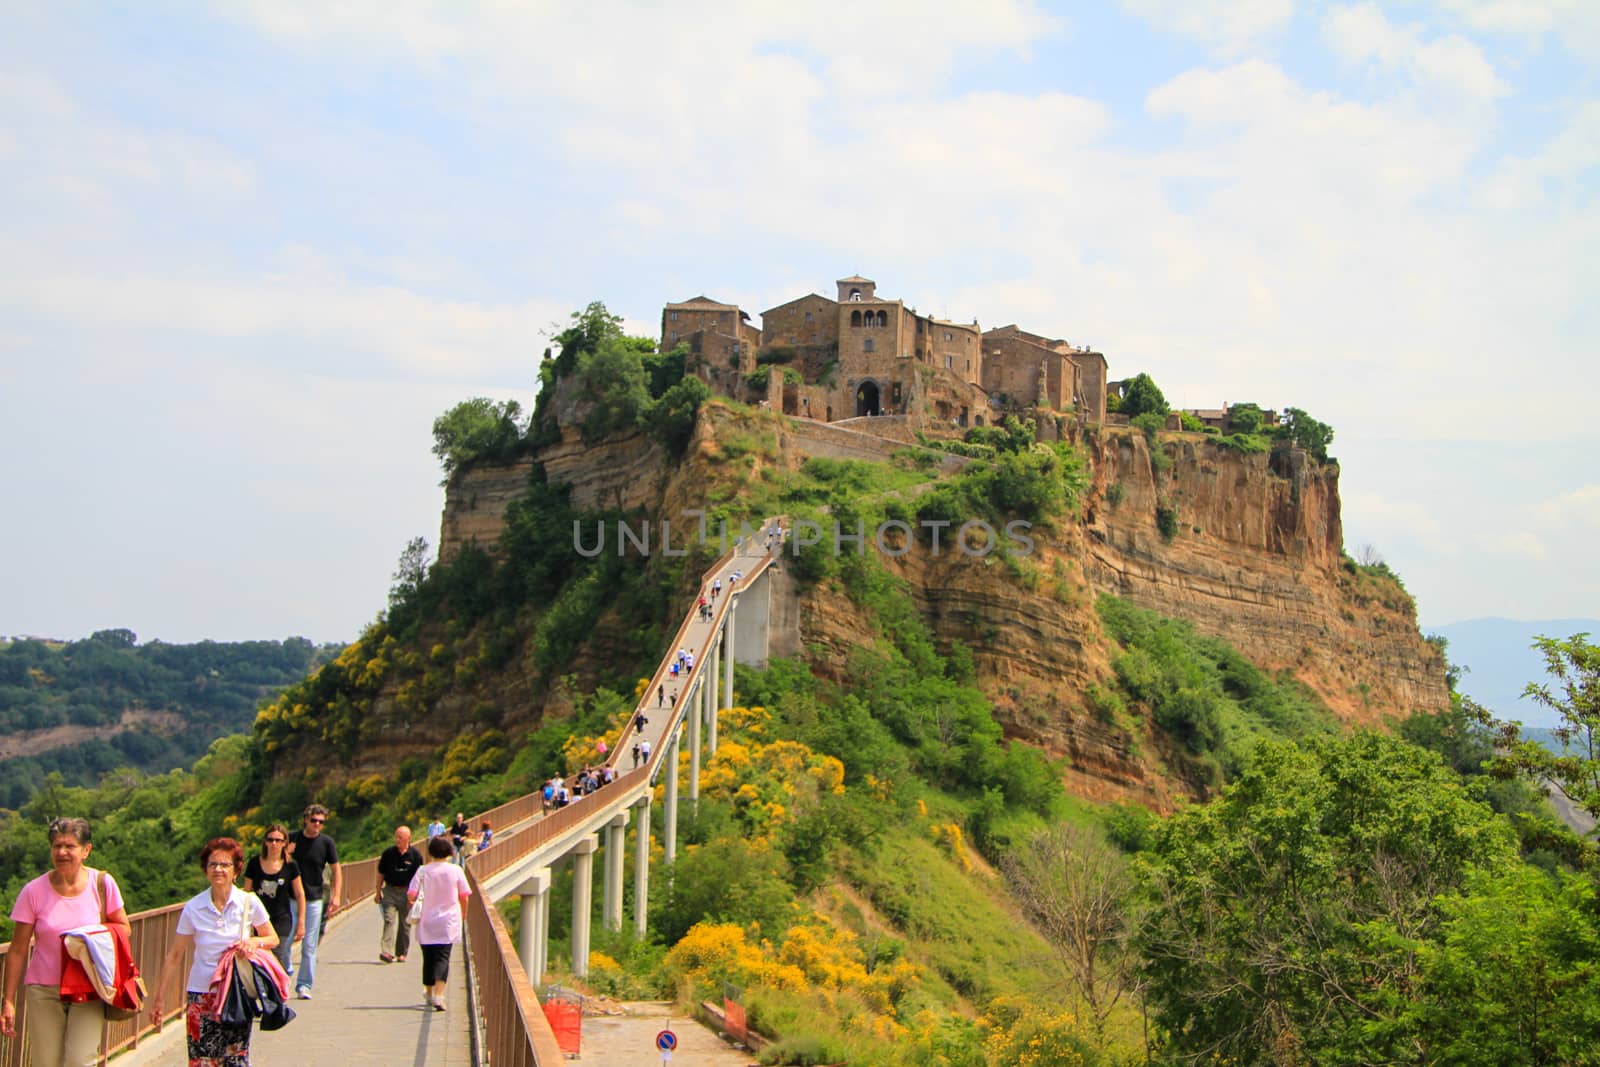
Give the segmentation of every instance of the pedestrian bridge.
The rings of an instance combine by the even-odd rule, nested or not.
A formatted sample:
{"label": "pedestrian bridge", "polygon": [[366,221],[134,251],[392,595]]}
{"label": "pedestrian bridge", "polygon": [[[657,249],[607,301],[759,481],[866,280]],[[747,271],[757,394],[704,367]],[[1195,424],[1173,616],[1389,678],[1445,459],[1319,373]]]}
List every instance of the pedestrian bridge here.
{"label": "pedestrian bridge", "polygon": [[[340,934],[371,926],[374,909],[360,907],[376,880],[376,857],[343,865],[346,907],[334,921],[319,959],[318,1000],[297,1007],[314,1027],[324,1008],[337,1008],[341,1063],[395,1062],[395,1042],[418,1065],[492,1064],[496,1067],[527,1067],[565,1062],[534,991],[547,970],[552,870],[570,862],[574,886],[571,922],[572,970],[578,978],[587,975],[596,856],[602,870],[602,922],[612,930],[622,929],[630,825],[633,862],[632,923],[641,936],[647,931],[650,873],[651,813],[655,784],[662,783],[662,864],[675,862],[682,748],[688,747],[687,800],[697,802],[702,757],[716,752],[718,712],[733,705],[733,663],[765,663],[774,605],[770,572],[784,541],[780,520],[772,520],[753,536],[741,539],[703,575],[702,589],[722,582],[708,619],[692,604],[607,760],[618,772],[613,782],[561,809],[541,815],[542,794],[537,790],[473,817],[473,825],[487,818],[497,828],[494,846],[466,861],[473,893],[466,918],[465,952],[473,975],[470,989],[453,966],[452,1013],[414,1013],[416,1035],[382,1008],[420,1003],[420,977],[390,966],[376,973],[384,995],[376,1005],[349,995],[378,989],[349,971],[358,990],[324,989],[335,974],[322,963],[332,947],[350,966],[376,961],[376,934],[358,948]],[[123,1064],[175,1062],[183,1055],[173,1050],[179,1025],[158,1036],[146,1020],[107,1024],[107,1045]],[[132,942],[141,969],[153,986],[182,903],[132,915]],[[309,1063],[305,1044],[257,1034],[252,1061],[262,1065]],[[514,944],[493,903],[512,895],[521,896],[523,919],[518,944]],[[0,1067],[22,1067],[29,1062],[21,1025],[17,1039],[0,1038]],[[694,648],[694,668],[673,680],[669,669],[679,649]],[[649,760],[633,768],[630,749],[640,739],[651,744]],[[180,987],[166,990],[166,1004],[183,1004]],[[675,704],[657,706],[660,689],[678,695]],[[175,988],[187,972],[187,962],[175,974]],[[635,728],[639,711],[648,720],[642,731]]]}

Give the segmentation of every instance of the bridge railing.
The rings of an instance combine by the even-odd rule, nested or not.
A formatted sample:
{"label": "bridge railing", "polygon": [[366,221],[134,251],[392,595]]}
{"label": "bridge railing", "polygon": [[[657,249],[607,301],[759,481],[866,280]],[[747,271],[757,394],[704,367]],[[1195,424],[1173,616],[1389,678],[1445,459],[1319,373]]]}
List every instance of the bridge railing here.
{"label": "bridge railing", "polygon": [[473,869],[477,865],[475,856],[466,873],[473,892],[468,904],[466,918],[467,947],[473,967],[477,999],[477,1017],[481,1021],[482,1061],[497,1067],[554,1067],[565,1060],[497,909],[484,892]]}

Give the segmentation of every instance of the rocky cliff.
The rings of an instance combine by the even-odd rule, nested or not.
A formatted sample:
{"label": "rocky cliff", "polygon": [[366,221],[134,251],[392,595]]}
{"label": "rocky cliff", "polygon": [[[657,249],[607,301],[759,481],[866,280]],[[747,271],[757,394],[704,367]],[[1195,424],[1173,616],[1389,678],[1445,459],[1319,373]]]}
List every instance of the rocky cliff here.
{"label": "rocky cliff", "polygon": [[[1007,732],[1067,759],[1070,788],[1092,799],[1132,799],[1165,809],[1188,789],[1166,771],[1162,741],[1101,720],[1085,691],[1110,682],[1111,646],[1102,633],[1093,603],[1108,592],[1227,640],[1264,669],[1288,672],[1314,689],[1337,714],[1351,723],[1378,723],[1384,716],[1448,706],[1442,658],[1418,634],[1412,603],[1396,586],[1345,568],[1336,464],[1317,465],[1302,453],[1245,454],[1198,435],[1163,435],[1155,463],[1143,435],[1125,430],[1090,432],[1080,442],[1091,462],[1092,483],[1079,518],[1035,531],[1035,551],[1020,562],[918,550],[893,563],[940,641],[966,644]],[[736,437],[741,443],[741,477],[759,477],[763,465],[797,465],[810,455],[869,457],[884,450],[840,429],[712,403],[705,408],[687,459],[671,465],[655,447],[635,437],[588,449],[571,436],[537,455],[551,481],[570,481],[580,505],[637,508],[668,519],[703,502],[711,485],[728,486],[724,452]],[[806,649],[818,671],[841,674],[851,650],[871,640],[875,627],[843,593],[827,583],[798,589],[786,646]],[[447,557],[472,538],[489,547],[505,505],[527,478],[532,462],[463,470],[448,485],[440,552]],[[535,702],[542,698],[522,679],[504,679],[501,686]],[[591,651],[602,652],[610,638],[605,624],[591,637]]]}

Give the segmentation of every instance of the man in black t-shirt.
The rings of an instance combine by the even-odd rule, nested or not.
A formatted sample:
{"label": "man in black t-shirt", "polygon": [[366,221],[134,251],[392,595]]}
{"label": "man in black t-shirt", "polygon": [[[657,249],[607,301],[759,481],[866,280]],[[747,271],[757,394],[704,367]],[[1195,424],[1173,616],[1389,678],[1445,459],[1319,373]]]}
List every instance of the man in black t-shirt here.
{"label": "man in black t-shirt", "polygon": [[410,929],[407,919],[411,906],[407,894],[412,878],[423,862],[420,852],[410,844],[411,832],[408,826],[396,827],[393,845],[380,854],[374,898],[382,909],[383,921],[379,958],[384,962],[401,962],[405,960],[410,941]]}
{"label": "man in black t-shirt", "polygon": [[[290,834],[290,854],[299,867],[306,900],[306,912],[300,964],[294,976],[299,999],[311,999],[318,945],[328,916],[340,909],[342,902],[342,876],[335,841],[321,830],[328,819],[328,809],[318,803],[305,808],[303,829]],[[331,893],[327,892],[331,881]]]}
{"label": "man in black t-shirt", "polygon": [[470,833],[470,827],[465,818],[463,813],[458,812],[454,822],[450,828],[450,835],[455,854],[455,862],[459,864],[462,860],[462,853],[466,840]]}

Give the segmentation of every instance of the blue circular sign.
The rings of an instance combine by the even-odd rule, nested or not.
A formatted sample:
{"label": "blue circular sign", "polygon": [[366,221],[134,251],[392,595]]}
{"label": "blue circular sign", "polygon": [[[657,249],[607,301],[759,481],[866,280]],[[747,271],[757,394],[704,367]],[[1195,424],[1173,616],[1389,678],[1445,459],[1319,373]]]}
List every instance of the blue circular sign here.
{"label": "blue circular sign", "polygon": [[677,1044],[677,1038],[673,1031],[669,1030],[663,1030],[656,1035],[655,1043],[658,1050],[665,1052],[669,1052],[675,1049]]}

